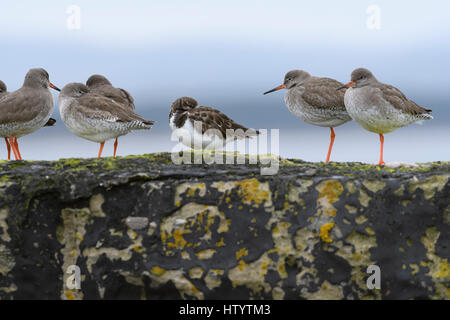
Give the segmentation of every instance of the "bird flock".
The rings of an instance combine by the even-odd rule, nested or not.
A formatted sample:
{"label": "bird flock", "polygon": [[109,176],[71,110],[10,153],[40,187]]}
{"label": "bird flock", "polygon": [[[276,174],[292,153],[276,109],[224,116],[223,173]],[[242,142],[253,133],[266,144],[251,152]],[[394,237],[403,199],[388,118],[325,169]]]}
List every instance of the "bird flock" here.
{"label": "bird flock", "polygon": [[[43,127],[53,126],[56,121],[50,117],[53,111],[53,97],[49,88],[59,91],[58,105],[62,121],[71,132],[80,137],[100,144],[98,157],[101,157],[105,142],[114,138],[114,158],[117,152],[118,138],[134,130],[149,130],[156,123],[139,116],[135,111],[134,99],[126,90],[114,87],[108,79],[101,75],[92,75],[85,84],[73,82],[64,86],[61,90],[50,82],[48,73],[42,67],[28,70],[22,87],[14,92],[8,92],[5,83],[0,80],[0,136],[4,138],[10,160],[12,151],[16,160],[22,160],[17,139],[34,132]],[[380,154],[379,165],[384,165],[383,155],[384,135],[397,129],[419,121],[432,119],[431,110],[422,107],[410,100],[398,89],[390,85],[379,82],[369,70],[359,67],[351,73],[350,81],[346,84],[330,78],[315,77],[302,70],[292,70],[287,73],[282,84],[264,94],[286,89],[285,102],[290,112],[302,120],[313,125],[330,128],[330,142],[325,162],[329,162],[335,137],[334,128],[352,120],[368,131],[378,134],[380,138]],[[180,140],[186,145],[192,148],[206,149],[218,141],[221,146],[236,138],[241,139],[254,137],[259,134],[259,130],[249,129],[237,123],[217,109],[198,105],[195,99],[188,97],[180,97],[172,103],[169,115],[169,126],[174,131],[180,131],[189,138]]]}

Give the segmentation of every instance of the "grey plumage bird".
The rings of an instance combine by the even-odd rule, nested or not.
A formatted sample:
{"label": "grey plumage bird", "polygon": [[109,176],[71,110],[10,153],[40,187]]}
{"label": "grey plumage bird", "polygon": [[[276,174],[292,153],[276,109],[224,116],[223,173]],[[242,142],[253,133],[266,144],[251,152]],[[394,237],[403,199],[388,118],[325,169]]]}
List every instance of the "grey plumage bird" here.
{"label": "grey plumage bird", "polygon": [[344,101],[344,92],[336,91],[337,87],[343,84],[330,78],[311,76],[308,72],[301,70],[293,70],[288,72],[285,76],[283,84],[263,94],[267,94],[282,89],[287,89],[285,96],[285,103],[292,114],[309,124],[324,127],[329,127],[331,132],[328,153],[325,161],[329,162],[330,157],[335,137],[334,128],[343,124],[351,120],[345,108]]}
{"label": "grey plumage bird", "polygon": [[90,92],[96,93],[104,96],[110,98],[119,104],[128,108],[135,111],[134,99],[129,92],[121,88],[115,88],[111,83],[105,76],[96,74],[89,77],[90,78],[86,81],[86,85]]}
{"label": "grey plumage bird", "polygon": [[379,82],[369,70],[364,68],[357,68],[351,74],[351,81],[337,89],[349,88],[345,92],[344,102],[347,110],[352,119],[364,128],[369,131],[379,134],[380,140],[380,156],[379,165],[385,164],[383,160],[383,154],[384,138],[383,134],[391,132],[397,129],[419,121],[433,119],[430,113],[432,110],[424,108],[409,99],[398,89],[390,85]]}
{"label": "grey plumage bird", "polygon": [[[128,133],[133,130],[145,129],[149,129],[153,126],[154,122],[143,118],[130,109],[126,108],[122,105],[107,97],[90,91],[87,86],[81,83],[68,83],[62,90],[59,96],[59,107],[61,118],[69,130],[76,135],[88,140],[100,143],[100,148],[98,157],[101,157],[102,152],[105,141],[115,138],[117,142],[117,138]],[[114,149],[114,157],[116,156],[117,146],[115,142]]]}
{"label": "grey plumage bird", "polygon": [[3,83],[0,94],[0,136],[4,137],[7,142],[8,152],[8,158],[10,158],[10,148],[12,148],[16,160],[21,160],[22,158],[20,153],[17,139],[23,136],[34,132],[42,127],[52,123],[50,116],[53,110],[53,97],[49,90],[49,87],[59,91],[60,90],[51,83],[50,84],[48,72],[41,68],[31,69],[27,73],[22,87],[16,91],[8,93],[6,89],[6,85]]}
{"label": "grey plumage bird", "polygon": [[[88,87],[89,91],[103,96],[113,100],[121,106],[125,108],[133,111],[135,110],[134,99],[129,92],[124,89],[114,87],[112,84],[104,75],[95,74],[90,76],[86,82],[86,86]],[[118,143],[118,138],[116,138],[114,144],[116,150]]]}

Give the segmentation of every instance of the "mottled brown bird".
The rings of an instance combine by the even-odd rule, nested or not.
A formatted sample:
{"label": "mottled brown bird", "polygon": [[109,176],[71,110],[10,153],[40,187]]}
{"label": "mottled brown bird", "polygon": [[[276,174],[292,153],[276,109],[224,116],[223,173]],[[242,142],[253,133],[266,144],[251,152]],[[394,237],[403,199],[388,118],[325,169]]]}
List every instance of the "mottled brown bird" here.
{"label": "mottled brown bird", "polygon": [[220,147],[236,138],[241,139],[254,136],[260,133],[256,130],[250,129],[237,123],[220,111],[211,107],[199,106],[195,99],[188,97],[181,97],[173,102],[169,115],[169,124],[172,130],[183,129],[182,133],[189,136],[188,139],[184,139],[180,142],[191,148],[200,148],[204,149],[209,148],[214,144],[214,146]]}

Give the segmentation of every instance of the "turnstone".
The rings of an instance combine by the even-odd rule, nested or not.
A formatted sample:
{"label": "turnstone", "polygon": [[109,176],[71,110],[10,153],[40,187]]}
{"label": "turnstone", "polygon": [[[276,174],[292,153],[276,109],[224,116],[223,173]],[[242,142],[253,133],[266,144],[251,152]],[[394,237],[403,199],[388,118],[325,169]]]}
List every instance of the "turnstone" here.
{"label": "turnstone", "polygon": [[188,97],[182,97],[175,100],[172,105],[169,115],[169,124],[173,132],[179,132],[179,138],[182,138],[181,142],[188,147],[195,149],[210,149],[221,148],[227,143],[237,138],[241,139],[255,136],[260,133],[257,130],[249,129],[235,122],[220,111],[211,107],[199,106],[195,99]]}

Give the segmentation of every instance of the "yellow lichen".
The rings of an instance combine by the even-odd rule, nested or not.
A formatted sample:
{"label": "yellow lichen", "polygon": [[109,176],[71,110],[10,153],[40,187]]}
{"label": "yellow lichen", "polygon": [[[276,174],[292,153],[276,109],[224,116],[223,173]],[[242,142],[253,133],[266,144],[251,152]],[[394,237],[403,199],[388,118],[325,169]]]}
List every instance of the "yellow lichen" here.
{"label": "yellow lichen", "polygon": [[368,218],[364,216],[360,215],[361,216],[357,216],[355,219],[355,222],[358,224],[362,224],[368,221]]}
{"label": "yellow lichen", "polygon": [[323,242],[329,243],[333,242],[329,235],[330,230],[334,227],[335,223],[331,222],[333,223],[328,223],[321,226],[320,229],[320,237]]}
{"label": "yellow lichen", "polygon": [[151,273],[155,275],[160,276],[164,275],[166,272],[166,270],[158,266],[154,266],[153,268],[152,266]]}
{"label": "yellow lichen", "polygon": [[367,207],[368,207],[369,203],[371,199],[371,198],[367,193],[367,192],[362,189],[360,189],[359,192],[358,200],[359,200],[362,206]]}
{"label": "yellow lichen", "polygon": [[199,258],[197,259],[203,260],[212,258],[212,257],[216,252],[216,250],[214,249],[207,249],[200,251],[194,254]]}
{"label": "yellow lichen", "polygon": [[387,183],[375,180],[367,180],[363,182],[363,185],[369,190],[374,193],[375,193],[385,188],[386,184]]}
{"label": "yellow lichen", "polygon": [[238,267],[240,271],[243,271],[244,269],[247,265],[243,260],[239,260]]}
{"label": "yellow lichen", "polygon": [[450,271],[447,259],[443,259],[439,264],[438,270],[432,275],[440,279],[443,279],[449,277],[450,277]]}
{"label": "yellow lichen", "polygon": [[206,192],[206,187],[204,183],[182,183],[176,187],[174,201],[175,205],[179,206],[181,202],[183,193],[184,194],[186,194],[186,197],[193,197],[197,191],[201,197],[205,196]]}
{"label": "yellow lichen", "polygon": [[240,181],[236,181],[234,185],[238,187],[237,193],[241,198],[243,203],[250,205],[256,205],[258,206],[264,202],[266,206],[267,205],[271,205],[271,194],[269,188],[268,182],[262,183],[254,178],[249,179],[245,179]]}
{"label": "yellow lichen", "polygon": [[[181,250],[187,247],[191,247],[195,248],[201,245],[201,243],[211,241],[214,230],[212,228],[219,217],[219,223],[216,230],[219,233],[227,232],[229,228],[230,220],[225,218],[224,213],[219,211],[216,206],[210,206],[193,203],[188,203],[182,207],[173,214],[168,217],[163,219],[160,229],[161,240],[165,247],[168,249],[176,249]],[[198,238],[200,241],[194,244],[185,237],[194,231],[204,231],[204,235]],[[168,252],[166,249],[166,255]]]}
{"label": "yellow lichen", "polygon": [[75,298],[71,290],[66,290],[65,293],[66,298],[69,300],[75,300]]}
{"label": "yellow lichen", "polygon": [[444,259],[436,254],[435,249],[436,243],[439,238],[440,234],[439,230],[434,227],[427,227],[425,234],[421,239],[422,242],[426,250],[426,255],[430,262],[421,262],[422,266],[427,266],[429,270],[428,275],[431,276],[435,286],[435,292],[432,298],[439,299],[443,299],[446,295],[446,291],[448,288],[448,284],[447,282],[450,276],[450,272],[447,258]]}
{"label": "yellow lichen", "polygon": [[369,235],[374,235],[375,233],[370,227],[366,227],[365,230]]}
{"label": "yellow lichen", "polygon": [[194,267],[189,270],[189,275],[191,279],[200,279],[202,276],[204,272],[203,268],[199,267]]}
{"label": "yellow lichen", "polygon": [[8,210],[6,209],[1,209],[0,212],[0,228],[2,229],[2,233],[0,237],[3,241],[7,242],[11,240],[10,236],[8,233],[8,224],[6,223],[6,219],[8,216]]}
{"label": "yellow lichen", "polygon": [[235,253],[236,257],[236,260],[238,260],[243,256],[247,256],[248,254],[248,250],[246,248],[242,248],[242,249],[238,251]]}
{"label": "yellow lichen", "polygon": [[417,177],[416,179],[411,179],[411,183],[409,184],[408,191],[412,193],[419,188],[423,190],[424,196],[426,200],[430,200],[434,195],[436,191],[441,191],[444,187],[449,179],[450,175],[443,175],[441,176],[433,176],[425,180],[417,181]]}
{"label": "yellow lichen", "polygon": [[333,218],[336,214],[336,210],[333,205],[339,198],[342,193],[344,189],[342,185],[339,181],[335,180],[325,180],[318,184],[316,188],[319,194],[317,201],[319,208],[318,214],[321,215],[323,214],[333,216]]}
{"label": "yellow lichen", "polygon": [[216,241],[216,246],[219,247],[223,247],[225,245],[224,240],[224,239],[222,236],[221,238],[217,243]]}

